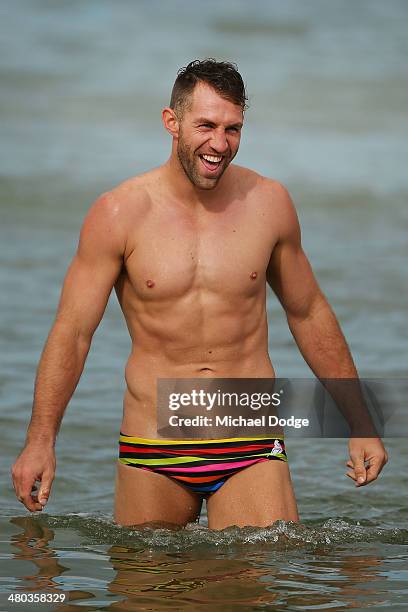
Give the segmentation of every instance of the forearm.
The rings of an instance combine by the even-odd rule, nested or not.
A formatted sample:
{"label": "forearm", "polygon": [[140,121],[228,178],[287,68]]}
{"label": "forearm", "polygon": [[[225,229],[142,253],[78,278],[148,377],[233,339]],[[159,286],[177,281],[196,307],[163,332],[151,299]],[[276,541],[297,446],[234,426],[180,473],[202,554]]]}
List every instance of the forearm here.
{"label": "forearm", "polygon": [[377,434],[363,395],[357,371],[347,344],[338,322],[330,306],[324,296],[319,297],[307,316],[302,319],[288,318],[290,328],[305,359],[317,378],[321,379],[324,386],[349,424],[352,435],[369,436],[377,436]]}
{"label": "forearm", "polygon": [[28,428],[26,444],[34,442],[49,445],[54,444],[65,409],[79,381],[90,346],[91,341],[75,333],[72,327],[57,322],[51,330],[44,348],[37,370],[34,393],[33,409],[30,423]]}
{"label": "forearm", "polygon": [[345,338],[334,313],[324,296],[320,294],[315,300],[307,315],[302,317],[288,316],[289,327],[306,362],[318,378],[356,378],[358,374]]}

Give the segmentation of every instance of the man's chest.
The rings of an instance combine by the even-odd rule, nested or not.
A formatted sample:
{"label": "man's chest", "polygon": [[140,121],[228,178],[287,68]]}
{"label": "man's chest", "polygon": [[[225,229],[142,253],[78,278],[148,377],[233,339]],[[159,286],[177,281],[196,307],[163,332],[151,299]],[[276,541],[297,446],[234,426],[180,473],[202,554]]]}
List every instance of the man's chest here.
{"label": "man's chest", "polygon": [[190,291],[196,289],[227,295],[232,298],[258,292],[260,284],[265,284],[265,273],[276,239],[274,229],[264,215],[245,209],[215,212],[196,217],[171,211],[160,214],[150,215],[141,226],[129,231],[129,242],[131,252],[126,261],[127,276],[135,291],[141,297],[173,298],[181,297]]}

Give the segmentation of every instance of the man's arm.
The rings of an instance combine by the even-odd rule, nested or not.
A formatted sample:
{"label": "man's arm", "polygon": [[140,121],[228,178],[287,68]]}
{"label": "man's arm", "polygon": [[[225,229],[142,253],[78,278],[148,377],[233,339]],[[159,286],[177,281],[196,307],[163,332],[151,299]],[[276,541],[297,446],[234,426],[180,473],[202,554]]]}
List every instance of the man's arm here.
{"label": "man's arm", "polygon": [[[275,188],[275,197],[278,203],[279,237],[271,256],[267,272],[267,280],[285,310],[290,330],[305,360],[318,379],[358,378],[358,374],[342,331],[334,313],[316,280],[308,260],[302,248],[300,227],[295,209],[289,194],[283,186],[278,184]],[[361,484],[365,484],[376,478],[387,460],[387,454],[379,438],[364,439],[352,438],[349,444],[354,470],[346,474]],[[369,461],[370,466],[366,473],[364,461]],[[365,481],[360,481],[361,476]]]}
{"label": "man's arm", "polygon": [[[120,219],[120,208],[111,193],[101,195],[89,210],[82,225],[77,251],[66,273],[55,319],[42,352],[37,371],[31,420],[28,428],[25,446],[12,468],[12,477],[17,496],[30,511],[41,510],[48,498],[55,471],[55,459],[54,444],[65,409],[79,381],[94,333],[103,315],[109,296],[121,269],[126,241],[125,231]],[[37,500],[35,491],[35,480],[42,480]]]}

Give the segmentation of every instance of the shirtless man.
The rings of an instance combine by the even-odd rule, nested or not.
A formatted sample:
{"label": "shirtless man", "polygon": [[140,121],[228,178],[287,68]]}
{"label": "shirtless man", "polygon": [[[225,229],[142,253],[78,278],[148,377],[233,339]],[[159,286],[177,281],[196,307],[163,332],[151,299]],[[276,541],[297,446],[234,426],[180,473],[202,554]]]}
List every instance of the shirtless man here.
{"label": "shirtless man", "polygon": [[[266,305],[266,281],[272,287],[285,310],[290,329],[308,365],[318,378],[357,378],[355,366],[337,320],[318,285],[301,246],[299,223],[290,197],[283,184],[231,163],[239,148],[246,98],[243,80],[233,65],[213,60],[194,61],[178,73],[169,106],[162,113],[164,126],[173,139],[170,159],[161,167],[126,181],[98,198],[88,212],[81,230],[78,249],[65,277],[56,317],[41,357],[36,378],[33,412],[24,449],[13,466],[12,475],[17,497],[31,511],[42,510],[49,496],[56,468],[54,445],[63,414],[79,380],[95,332],[114,286],[133,344],[125,372],[127,387],[124,399],[120,460],[117,465],[114,520],[123,525],[158,521],[182,525],[197,518],[206,491],[209,528],[219,529],[231,525],[267,526],[278,519],[299,521],[283,438],[268,446],[268,460],[258,455],[260,449],[249,441],[216,441],[209,468],[191,472],[162,469],[165,464],[173,466],[158,439],[156,413],[156,383],[159,378],[274,378],[274,370],[269,356]],[[349,443],[348,475],[359,485],[375,480],[388,458],[380,438],[352,438]],[[222,466],[222,454],[231,455],[231,444],[237,457],[252,457],[249,467],[235,469],[214,484],[214,462]],[[189,450],[173,448],[175,455],[197,460],[196,441]],[[143,470],[147,451],[158,461]]]}

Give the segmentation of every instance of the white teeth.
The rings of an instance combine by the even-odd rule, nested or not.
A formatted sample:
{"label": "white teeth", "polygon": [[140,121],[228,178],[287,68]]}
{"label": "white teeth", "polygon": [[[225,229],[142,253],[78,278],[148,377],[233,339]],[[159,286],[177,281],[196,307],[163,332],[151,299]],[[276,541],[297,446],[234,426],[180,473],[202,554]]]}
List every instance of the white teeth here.
{"label": "white teeth", "polygon": [[222,159],[222,157],[213,156],[209,155],[202,155],[202,157],[206,160],[211,162],[216,163],[220,162]]}

